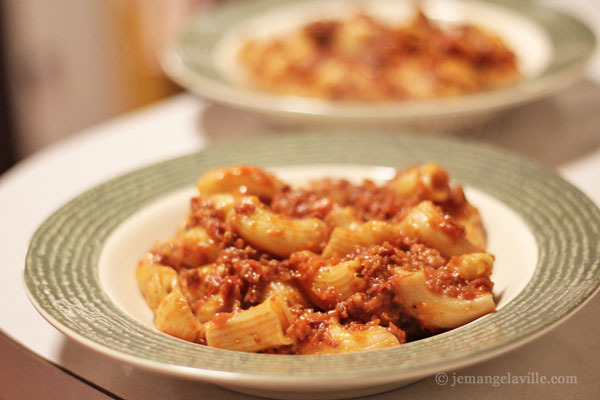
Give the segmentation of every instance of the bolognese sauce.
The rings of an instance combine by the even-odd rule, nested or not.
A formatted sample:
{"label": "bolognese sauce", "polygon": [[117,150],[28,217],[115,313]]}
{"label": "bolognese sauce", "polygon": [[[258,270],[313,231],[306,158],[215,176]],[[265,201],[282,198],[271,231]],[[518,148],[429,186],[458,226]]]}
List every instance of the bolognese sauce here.
{"label": "bolognese sauce", "polygon": [[474,24],[466,23],[442,26],[427,17],[421,10],[417,10],[413,19],[404,24],[388,24],[364,12],[359,12],[348,18],[316,20],[290,33],[271,38],[246,40],[237,57],[252,84],[262,90],[292,95],[339,100],[381,101],[442,98],[470,94],[513,85],[520,79],[516,55],[500,37]]}
{"label": "bolognese sauce", "polygon": [[[413,302],[410,291],[402,292],[404,281],[423,273],[427,295],[467,301],[490,294],[492,289],[490,255],[482,261],[479,255],[449,256],[398,228],[414,207],[424,201],[431,201],[433,191],[447,193],[432,204],[442,217],[426,226],[453,241],[465,237],[465,227],[454,217],[475,216],[479,213],[467,200],[460,186],[450,185],[446,173],[434,165],[440,178],[423,179],[426,183],[412,185],[415,189],[408,197],[403,189],[398,192],[396,179],[403,178],[402,172],[389,182],[381,184],[368,180],[358,183],[329,178],[315,181],[303,188],[295,188],[281,184],[261,201],[245,202],[238,200],[253,193],[237,190],[226,199],[203,193],[191,199],[189,214],[178,235],[169,240],[156,244],[138,268],[146,267],[150,264],[169,267],[177,271],[177,283],[199,325],[195,341],[201,344],[210,344],[211,339],[205,331],[225,329],[239,314],[270,301],[274,306],[289,309],[278,316],[283,328],[281,345],[260,345],[269,342],[261,332],[248,331],[254,351],[282,354],[308,354],[345,346],[349,349],[380,334],[391,344],[400,344],[428,336],[444,330],[446,326],[423,321],[425,302]],[[254,228],[268,231],[276,219],[297,220],[316,218],[328,224],[330,242],[336,231],[346,233],[350,241],[360,225],[376,220],[392,233],[373,231],[373,238],[358,238],[351,251],[325,256],[318,251],[308,250],[295,251],[286,256],[255,247],[244,237],[245,231],[235,228],[240,216],[251,217],[257,213],[257,206],[264,210],[266,220],[250,221]],[[341,226],[328,217],[341,209],[349,211],[344,215],[350,222]],[[259,175],[261,180],[272,181],[268,176]],[[353,340],[352,346],[344,341],[348,336]],[[326,31],[330,26],[312,27]],[[378,348],[366,343],[363,348]]]}

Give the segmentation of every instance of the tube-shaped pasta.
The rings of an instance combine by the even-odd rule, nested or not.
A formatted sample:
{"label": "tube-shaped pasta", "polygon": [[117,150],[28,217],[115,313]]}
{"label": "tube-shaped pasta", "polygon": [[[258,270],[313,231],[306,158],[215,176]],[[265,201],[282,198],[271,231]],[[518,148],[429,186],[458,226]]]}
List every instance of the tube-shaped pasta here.
{"label": "tube-shaped pasta", "polygon": [[428,329],[449,329],[458,327],[496,310],[492,293],[482,294],[470,300],[461,299],[434,292],[427,287],[425,274],[422,270],[417,272],[403,272],[396,278],[391,281],[396,295],[394,300],[403,306],[406,311]]}
{"label": "tube-shaped pasta", "polygon": [[140,291],[144,292],[146,287],[148,283],[152,278],[156,268],[149,268],[155,265],[159,265],[156,260],[156,256],[150,252],[146,252],[143,256],[139,261],[137,265],[136,274],[136,280],[138,284]]}
{"label": "tube-shaped pasta", "polygon": [[236,166],[238,167],[221,168],[212,170],[204,174],[197,183],[197,187],[201,194],[207,194],[222,193],[233,192],[243,194],[255,195],[262,199],[271,199],[275,193],[285,187],[286,185],[274,176],[260,168],[251,166]]}
{"label": "tube-shaped pasta", "polygon": [[323,257],[328,258],[335,256],[341,257],[353,251],[358,246],[368,246],[380,244],[386,241],[390,241],[397,237],[400,233],[400,227],[383,221],[370,221],[365,223],[358,225],[353,229],[335,228],[331,234],[329,240],[322,253]]}
{"label": "tube-shaped pasta", "polygon": [[209,196],[208,195],[208,199],[214,204],[215,208],[227,212],[232,208],[235,202],[235,198],[233,195],[225,193],[217,193]]}
{"label": "tube-shaped pasta", "polygon": [[156,310],[162,299],[170,293],[177,284],[177,273],[173,268],[157,264],[139,266],[136,272],[137,281],[142,293],[144,296],[148,305],[151,310]]}
{"label": "tube-shaped pasta", "polygon": [[263,295],[262,301],[264,301],[271,296],[276,295],[284,299],[291,305],[300,305],[304,307],[310,307],[310,303],[305,296],[301,293],[299,289],[291,284],[286,282],[272,281],[267,286]]}
{"label": "tube-shaped pasta", "polygon": [[486,233],[480,213],[476,208],[469,204],[465,204],[462,209],[459,215],[453,216],[456,222],[465,228],[465,233],[467,240],[468,240],[479,248],[485,248],[487,240]]}
{"label": "tube-shaped pasta", "polygon": [[202,227],[197,226],[180,232],[169,240],[157,244],[153,247],[152,252],[162,257],[164,263],[177,269],[181,267],[195,267],[209,263],[216,259],[220,250],[219,246]]}
{"label": "tube-shaped pasta", "polygon": [[330,307],[338,302],[343,300],[355,293],[364,289],[367,285],[366,279],[357,276],[357,270],[360,266],[359,260],[352,260],[329,266],[321,267],[313,279],[309,293],[312,301],[321,307],[326,308]]}
{"label": "tube-shaped pasta", "polygon": [[361,222],[355,215],[353,207],[348,206],[344,207],[336,208],[329,212],[325,218],[325,220],[330,226],[343,228],[348,229],[355,229]]}
{"label": "tube-shaped pasta", "polygon": [[443,202],[447,200],[450,194],[449,179],[447,172],[435,163],[428,163],[406,169],[398,174],[389,184],[396,194],[402,198],[409,198],[418,195],[421,200],[431,200],[435,202]]}
{"label": "tube-shaped pasta", "polygon": [[[193,227],[198,226],[199,217],[216,217],[221,215],[215,211],[225,214],[233,207],[235,200],[235,195],[228,193],[214,193],[216,194],[204,195],[200,195],[192,200],[192,211],[184,221],[183,220],[179,227],[178,234],[181,234]],[[194,213],[194,208],[200,209],[198,213]]]}
{"label": "tube-shaped pasta", "polygon": [[168,295],[177,284],[177,273],[173,268],[159,264],[154,262],[154,255],[148,253],[139,261],[136,271],[136,278],[138,286],[151,310],[155,311],[162,299]]}
{"label": "tube-shaped pasta", "polygon": [[203,327],[194,316],[190,307],[188,301],[181,291],[176,285],[171,292],[164,298],[161,301],[155,312],[155,325],[158,330],[162,332],[181,339],[189,341],[194,341],[198,334],[202,332]]}
{"label": "tube-shaped pasta", "polygon": [[458,225],[449,217],[444,214],[440,208],[435,206],[431,201],[422,201],[410,211],[400,224],[400,229],[402,234],[408,237],[413,237],[429,246],[434,248],[441,252],[444,256],[450,257],[467,253],[480,252],[484,250],[468,240],[465,235],[464,229]]}
{"label": "tube-shaped pasta", "polygon": [[330,339],[326,341],[318,340],[320,341],[311,340],[300,344],[298,353],[307,355],[330,354],[334,354],[369,351],[394,346],[400,344],[399,340],[393,334],[383,327],[379,326],[364,326],[348,329],[337,323],[331,323],[326,329],[326,335]]}
{"label": "tube-shaped pasta", "polygon": [[213,294],[203,301],[199,301],[194,304],[194,311],[197,318],[199,322],[204,323],[210,320],[215,317],[216,313],[222,310],[224,306],[224,300],[222,294]]}
{"label": "tube-shaped pasta", "polygon": [[277,215],[269,210],[255,196],[244,196],[237,200],[233,210],[227,215],[227,220],[235,231],[245,240],[252,245],[281,257],[286,257],[294,252],[304,250],[319,251],[326,240],[328,232],[327,226],[322,220],[314,218],[306,219],[292,219]]}
{"label": "tube-shaped pasta", "polygon": [[448,263],[448,266],[456,271],[459,277],[466,280],[470,280],[482,277],[490,277],[492,270],[494,261],[494,257],[487,253],[469,253],[471,254],[466,254],[456,257],[452,257]]}
{"label": "tube-shaped pasta", "polygon": [[231,314],[228,318],[224,319],[228,314],[219,315],[205,325],[205,332],[207,345],[225,349],[249,352],[254,352],[291,344],[292,340],[285,336],[285,331],[291,323],[293,318],[285,300],[277,296],[272,296],[257,306]]}

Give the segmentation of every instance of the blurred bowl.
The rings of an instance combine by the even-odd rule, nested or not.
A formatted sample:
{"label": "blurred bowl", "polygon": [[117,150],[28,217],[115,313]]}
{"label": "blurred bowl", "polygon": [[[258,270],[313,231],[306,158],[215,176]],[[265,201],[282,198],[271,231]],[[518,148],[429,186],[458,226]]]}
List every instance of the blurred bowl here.
{"label": "blurred bowl", "polygon": [[595,47],[596,39],[590,28],[575,18],[560,11],[531,2],[482,0],[430,0],[419,3],[428,17],[441,23],[457,23],[464,22],[481,26],[499,35],[517,56],[522,80],[514,86],[474,94],[441,99],[380,102],[335,101],[275,94],[259,91],[244,83],[241,67],[235,59],[241,45],[250,38],[266,38],[297,28],[311,21],[345,16],[359,8],[373,16],[401,22],[415,9],[412,1],[381,0],[366,2],[359,0],[310,1],[306,0],[256,0],[233,3],[201,14],[180,33],[162,59],[162,65],[166,73],[177,83],[209,100],[266,116],[280,125],[314,125],[361,129],[367,126],[407,127],[416,130],[455,131],[470,125],[483,122],[501,111],[555,92],[581,77],[585,66]]}

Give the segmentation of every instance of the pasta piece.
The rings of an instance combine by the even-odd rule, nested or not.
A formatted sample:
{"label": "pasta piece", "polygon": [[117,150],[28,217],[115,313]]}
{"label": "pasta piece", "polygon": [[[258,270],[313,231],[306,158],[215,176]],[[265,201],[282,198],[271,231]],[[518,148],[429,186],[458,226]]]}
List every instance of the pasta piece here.
{"label": "pasta piece", "polygon": [[188,301],[179,288],[176,285],[171,292],[162,300],[156,310],[155,326],[159,331],[178,338],[189,341],[195,341],[199,333],[202,333],[203,327],[196,319],[193,314]]}
{"label": "pasta piece", "polygon": [[400,198],[409,198],[417,195],[420,200],[430,200],[436,202],[443,202],[448,200],[450,194],[449,179],[447,172],[435,163],[428,163],[407,169],[399,173],[389,184],[389,185]]}
{"label": "pasta piece", "polygon": [[389,331],[385,328],[380,326],[368,326],[364,325],[348,329],[336,322],[329,325],[326,329],[325,335],[329,340],[310,340],[299,345],[298,354],[312,355],[329,354],[336,354],[369,351],[399,345],[400,341]]}
{"label": "pasta piece", "polygon": [[285,300],[278,296],[272,296],[257,306],[230,314],[219,315],[211,321],[205,324],[205,332],[207,345],[225,349],[249,352],[254,352],[282,346],[292,344],[292,340],[284,335],[293,318]]}
{"label": "pasta piece", "polygon": [[430,201],[423,201],[413,208],[401,222],[400,227],[401,233],[408,237],[413,237],[429,246],[435,248],[447,257],[469,253],[480,252],[484,250],[468,240],[465,236],[464,229],[443,213],[441,209],[437,207]]}
{"label": "pasta piece", "polygon": [[214,294],[209,297],[203,301],[199,301],[194,304],[194,312],[198,321],[204,323],[209,321],[214,318],[216,314],[222,310],[225,304],[222,294]]}
{"label": "pasta piece", "polygon": [[465,234],[467,239],[472,243],[479,248],[484,249],[487,241],[486,234],[481,216],[478,210],[470,204],[465,204],[460,214],[454,217],[456,222],[465,228]]}
{"label": "pasta piece", "polygon": [[178,269],[182,267],[197,267],[214,261],[217,257],[220,250],[219,246],[202,227],[198,226],[182,231],[172,238],[166,241],[158,243],[153,247],[152,252],[160,256],[163,263]]}
{"label": "pasta piece", "polygon": [[153,257],[150,253],[139,263],[136,272],[136,278],[139,287],[150,309],[155,311],[162,299],[168,295],[177,284],[177,273],[173,268],[151,262]]}
{"label": "pasta piece", "polygon": [[469,300],[452,297],[434,292],[427,287],[426,278],[423,271],[413,272],[403,272],[396,279],[392,280],[392,286],[396,294],[395,301],[403,306],[406,311],[426,328],[434,330],[439,329],[449,329],[461,326],[495,310],[495,305],[492,293],[486,293]]}
{"label": "pasta piece", "polygon": [[136,280],[138,284],[140,291],[144,292],[148,283],[152,277],[154,272],[156,268],[149,268],[155,265],[161,265],[157,263],[157,257],[150,252],[146,252],[143,256],[138,262],[136,270]]}
{"label": "pasta piece", "polygon": [[274,176],[257,167],[245,166],[223,168],[212,170],[204,174],[199,180],[197,184],[198,191],[203,194],[227,193],[230,192],[254,195],[262,199],[270,200],[275,193],[285,187],[286,185]]}
{"label": "pasta piece", "polygon": [[226,309],[228,305],[223,294],[219,289],[219,282],[222,282],[229,273],[228,267],[220,263],[214,263],[192,269],[187,269],[179,272],[179,278],[178,282],[179,286],[191,305],[192,310],[195,314],[199,322],[206,322],[213,318],[218,312],[225,311],[231,311]]}
{"label": "pasta piece", "polygon": [[310,303],[298,288],[289,283],[282,282],[276,281],[271,281],[267,287],[261,301],[264,301],[271,296],[276,295],[284,299],[291,305],[300,305],[304,307],[310,307]]}
{"label": "pasta piece", "polygon": [[314,218],[306,219],[291,219],[277,215],[270,211],[255,196],[244,196],[237,201],[234,209],[228,214],[227,219],[233,229],[245,240],[252,245],[281,257],[287,257],[294,252],[302,250],[320,251],[328,235],[328,227],[322,220]]}
{"label": "pasta piece", "polygon": [[227,212],[232,209],[235,202],[235,198],[232,194],[218,193],[217,194],[213,194],[207,197],[214,205],[216,209],[221,210]]}
{"label": "pasta piece", "polygon": [[473,253],[469,254],[465,254],[459,257],[452,257],[449,262],[448,265],[457,272],[459,277],[466,280],[472,280],[481,277],[490,277],[492,270],[494,261],[494,257],[487,253]]}
{"label": "pasta piece", "polygon": [[332,211],[327,214],[325,220],[330,226],[343,228],[352,230],[357,228],[361,221],[355,216],[353,208],[349,206],[332,209]]}
{"label": "pasta piece", "polygon": [[380,244],[386,241],[392,240],[400,235],[400,227],[383,221],[370,221],[363,224],[358,225],[353,229],[335,228],[331,234],[329,240],[322,253],[323,257],[328,258],[335,256],[341,257],[352,252],[357,246],[368,246]]}
{"label": "pasta piece", "polygon": [[357,276],[357,269],[361,267],[358,260],[352,260],[331,266],[321,267],[313,279],[310,289],[311,299],[313,302],[323,308],[328,308],[345,299],[355,293],[364,290],[367,285],[365,278]]}
{"label": "pasta piece", "polygon": [[224,216],[233,206],[235,202],[235,196],[228,193],[215,193],[217,194],[203,195],[193,198],[192,203],[192,211],[189,213],[187,218],[180,224],[178,232],[180,235],[192,227],[201,226],[205,228],[207,227],[206,223],[210,223],[211,220],[224,218]]}
{"label": "pasta piece", "polygon": [[205,301],[208,296],[218,292],[218,287],[219,283],[228,273],[228,268],[220,263],[212,263],[200,267],[192,268],[179,271],[179,278],[178,283],[184,293],[190,302],[194,309],[196,303],[201,300]]}

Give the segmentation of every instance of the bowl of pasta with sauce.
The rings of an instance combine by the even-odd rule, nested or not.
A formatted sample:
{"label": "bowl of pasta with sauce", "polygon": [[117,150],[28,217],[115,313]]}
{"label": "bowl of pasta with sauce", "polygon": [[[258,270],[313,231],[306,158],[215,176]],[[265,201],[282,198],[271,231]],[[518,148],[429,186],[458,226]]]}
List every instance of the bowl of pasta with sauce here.
{"label": "bowl of pasta with sauce", "polygon": [[520,346],[558,325],[590,299],[600,286],[597,233],[600,210],[581,192],[549,170],[504,151],[463,141],[413,136],[291,133],[277,137],[226,144],[134,171],[89,190],[56,211],[34,234],[26,260],[25,283],[31,302],[47,320],[66,335],[96,351],[130,364],[165,374],[213,383],[245,393],[275,398],[345,398],[383,392],[436,373],[481,362]]}
{"label": "bowl of pasta with sauce", "polygon": [[324,124],[349,127],[369,125],[410,127],[448,131],[488,119],[502,110],[542,97],[574,81],[580,76],[595,46],[595,36],[584,23],[557,10],[532,2],[480,0],[464,1],[427,0],[418,2],[383,0],[372,1],[352,0],[319,1],[260,0],[249,2],[240,2],[206,11],[189,24],[174,41],[161,62],[168,76],[185,88],[219,104],[256,113],[279,124],[306,125]]}

